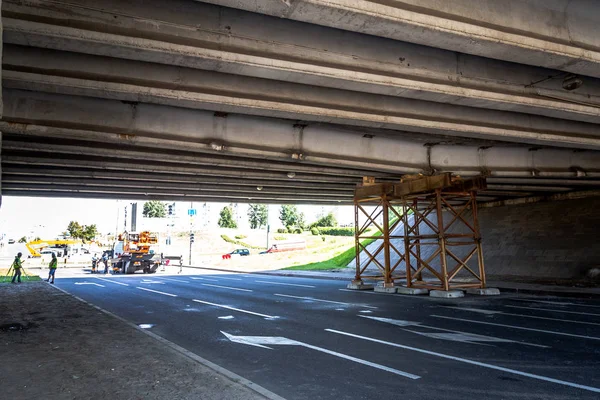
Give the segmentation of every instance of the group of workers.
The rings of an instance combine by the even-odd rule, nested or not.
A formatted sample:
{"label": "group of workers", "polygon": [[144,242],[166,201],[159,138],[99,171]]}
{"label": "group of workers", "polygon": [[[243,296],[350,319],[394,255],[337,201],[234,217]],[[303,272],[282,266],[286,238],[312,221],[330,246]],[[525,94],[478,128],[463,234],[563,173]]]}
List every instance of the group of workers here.
{"label": "group of workers", "polygon": [[[23,267],[22,253],[20,252],[16,255],[11,268],[15,271],[11,281],[13,284],[18,283],[22,283],[21,279]],[[58,265],[58,261],[55,253],[52,253],[52,258],[49,263],[49,273],[48,277],[46,281],[54,284],[55,277],[55,273]]]}
{"label": "group of workers", "polygon": [[96,253],[93,255],[92,260],[92,273],[96,273],[98,269],[98,263],[101,261],[104,265],[104,274],[108,274],[108,257],[106,253],[104,253],[101,258],[98,258]]}

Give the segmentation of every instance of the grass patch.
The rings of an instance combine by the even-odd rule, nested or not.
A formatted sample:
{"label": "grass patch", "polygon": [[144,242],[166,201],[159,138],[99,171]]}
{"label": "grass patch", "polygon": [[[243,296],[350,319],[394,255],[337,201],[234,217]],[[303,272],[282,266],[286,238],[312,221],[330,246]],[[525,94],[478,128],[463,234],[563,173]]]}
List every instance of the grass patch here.
{"label": "grass patch", "polygon": [[[41,280],[41,278],[37,275],[29,273],[28,273],[26,269],[22,274],[21,279],[24,282],[42,281]],[[13,273],[9,276],[7,275],[9,270],[10,269],[4,268],[0,268],[0,283],[9,283],[12,279]]]}
{"label": "grass patch", "polygon": [[[354,259],[356,255],[355,246],[353,245],[345,250],[343,249],[333,257],[327,260],[305,264],[300,265],[296,265],[289,267],[283,269],[287,270],[303,270],[308,271],[313,270],[325,270],[346,268],[349,263]],[[377,239],[366,239],[361,242],[362,246],[367,246]]]}
{"label": "grass patch", "polygon": [[227,235],[224,234],[220,236],[224,241],[238,245],[246,248],[259,249],[264,249],[264,247],[257,246],[253,246],[247,243],[237,240],[231,238]]}

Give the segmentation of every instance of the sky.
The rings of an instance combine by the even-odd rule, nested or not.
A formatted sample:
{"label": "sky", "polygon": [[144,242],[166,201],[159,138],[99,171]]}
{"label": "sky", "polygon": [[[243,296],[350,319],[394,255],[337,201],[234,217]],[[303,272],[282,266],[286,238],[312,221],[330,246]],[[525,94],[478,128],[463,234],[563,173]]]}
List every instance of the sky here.
{"label": "sky", "polygon": [[[0,237],[4,234],[9,238],[17,240],[23,236],[31,238],[38,236],[44,239],[52,239],[64,232],[70,221],[76,221],[83,225],[96,224],[101,235],[124,230],[124,208],[128,208],[128,220],[130,220],[132,201],[59,198],[15,197],[3,196],[0,211]],[[332,206],[326,207],[301,205],[297,208],[306,215],[306,222],[312,222],[322,215],[333,212],[340,224],[353,223],[353,206]],[[216,228],[220,210],[229,203],[193,203],[192,207],[197,210],[197,216],[194,220],[195,230]],[[161,219],[149,221],[141,215],[144,202],[138,202],[138,230],[165,231],[167,221]],[[186,213],[190,206],[190,202],[177,202],[175,207],[177,215],[174,220],[176,231],[189,229],[190,220]],[[269,221],[272,231],[282,226],[278,218],[280,205],[269,205]],[[239,203],[237,207],[237,221],[240,228],[248,228],[247,205]]]}

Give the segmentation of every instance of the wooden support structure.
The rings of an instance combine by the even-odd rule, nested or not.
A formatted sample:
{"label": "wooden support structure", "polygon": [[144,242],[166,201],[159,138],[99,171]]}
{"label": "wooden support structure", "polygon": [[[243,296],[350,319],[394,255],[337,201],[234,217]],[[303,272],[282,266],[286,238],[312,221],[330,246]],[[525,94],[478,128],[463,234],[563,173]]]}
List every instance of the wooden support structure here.
{"label": "wooden support structure", "polygon": [[[446,290],[461,288],[485,288],[486,280],[477,209],[476,192],[486,188],[485,178],[479,177],[468,179],[452,177],[450,173],[425,177],[409,177],[398,183],[375,183],[372,178],[365,178],[362,185],[356,188],[354,200],[355,208],[356,273],[354,282],[362,282],[363,278],[381,280],[384,287],[392,287],[395,281],[406,279],[406,287]],[[377,272],[369,275],[369,266],[375,266]]]}

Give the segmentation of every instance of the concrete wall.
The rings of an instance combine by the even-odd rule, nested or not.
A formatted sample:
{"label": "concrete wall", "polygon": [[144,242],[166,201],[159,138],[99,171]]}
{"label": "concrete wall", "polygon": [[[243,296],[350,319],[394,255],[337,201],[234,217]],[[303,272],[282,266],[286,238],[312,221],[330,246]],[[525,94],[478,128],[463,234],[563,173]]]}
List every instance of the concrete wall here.
{"label": "concrete wall", "polygon": [[533,278],[573,279],[585,277],[588,270],[600,266],[600,196],[573,200],[555,201],[487,208],[480,209],[480,215],[487,274],[489,276],[507,276]]}

